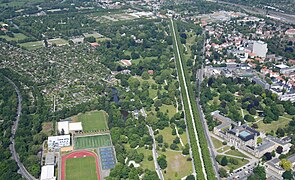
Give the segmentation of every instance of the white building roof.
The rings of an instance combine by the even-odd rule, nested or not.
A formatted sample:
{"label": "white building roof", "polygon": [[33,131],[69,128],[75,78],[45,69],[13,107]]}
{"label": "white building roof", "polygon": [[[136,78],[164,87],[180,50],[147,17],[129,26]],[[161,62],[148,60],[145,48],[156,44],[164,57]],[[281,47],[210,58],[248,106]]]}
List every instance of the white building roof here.
{"label": "white building roof", "polygon": [[290,67],[284,64],[279,64],[281,65],[274,65],[277,67],[281,69],[284,69]]}
{"label": "white building roof", "polygon": [[82,123],[80,122],[76,122],[72,123],[69,123],[69,131],[82,131],[83,130],[82,125]]}
{"label": "white building roof", "polygon": [[40,180],[54,180],[57,178],[55,177],[54,176],[54,165],[45,165],[47,166],[43,166],[41,169],[41,175]]}
{"label": "white building roof", "polygon": [[62,122],[58,122],[58,130],[60,134],[62,130],[63,128],[64,130],[64,134],[69,134],[69,122],[67,121],[60,121]]}

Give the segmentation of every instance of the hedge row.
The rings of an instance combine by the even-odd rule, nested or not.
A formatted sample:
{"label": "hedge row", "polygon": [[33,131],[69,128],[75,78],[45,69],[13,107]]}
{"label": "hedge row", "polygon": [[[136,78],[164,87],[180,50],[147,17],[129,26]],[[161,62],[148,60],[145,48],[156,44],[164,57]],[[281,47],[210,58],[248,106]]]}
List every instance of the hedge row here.
{"label": "hedge row", "polygon": [[[179,47],[181,59],[178,58],[176,48],[175,47],[174,49],[178,74],[181,88],[184,91],[181,91],[184,104],[184,106],[188,129],[190,138],[192,151],[194,159],[194,163],[197,175],[197,179],[205,179],[202,169],[201,161],[199,157],[199,153],[193,127],[193,123],[191,120],[192,118],[189,112],[188,103],[188,101],[190,101],[196,127],[198,135],[200,147],[202,152],[202,156],[207,176],[207,179],[211,180],[216,179],[215,177],[211,159],[210,160],[210,155],[206,138],[204,132],[195,100],[195,96],[192,89],[188,72],[187,71],[186,63],[182,62],[183,57],[182,52],[182,46]],[[184,81],[181,77],[180,63],[182,63],[185,78],[189,81],[186,81],[189,95],[189,99],[188,100],[184,89]],[[172,23],[170,23],[170,27],[175,28],[175,31],[177,30],[177,26],[175,22],[173,27],[172,27]],[[180,44],[179,35],[178,37],[178,32],[176,32],[176,38],[178,42],[178,44]],[[173,38],[173,42],[174,48],[176,45],[175,38]],[[172,38],[174,35],[172,29],[171,30]]]}

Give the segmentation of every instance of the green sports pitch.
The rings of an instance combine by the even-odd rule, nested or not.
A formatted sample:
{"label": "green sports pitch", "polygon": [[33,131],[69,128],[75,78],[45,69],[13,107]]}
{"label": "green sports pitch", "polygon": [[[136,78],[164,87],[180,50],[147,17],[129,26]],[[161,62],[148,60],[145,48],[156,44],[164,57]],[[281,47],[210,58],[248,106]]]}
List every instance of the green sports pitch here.
{"label": "green sports pitch", "polygon": [[111,138],[109,134],[105,134],[103,135],[89,136],[79,137],[75,137],[75,141],[74,148],[77,149],[98,148],[97,147],[111,146],[112,144],[111,142]]}
{"label": "green sports pitch", "polygon": [[97,174],[95,158],[91,156],[87,156],[89,157],[77,158],[71,158],[66,160],[66,180],[97,180],[98,175]]}
{"label": "green sports pitch", "polygon": [[108,129],[107,120],[107,113],[104,111],[90,111],[92,112],[88,112],[72,117],[73,121],[78,122],[82,122],[83,131],[86,132],[100,131],[104,131]]}

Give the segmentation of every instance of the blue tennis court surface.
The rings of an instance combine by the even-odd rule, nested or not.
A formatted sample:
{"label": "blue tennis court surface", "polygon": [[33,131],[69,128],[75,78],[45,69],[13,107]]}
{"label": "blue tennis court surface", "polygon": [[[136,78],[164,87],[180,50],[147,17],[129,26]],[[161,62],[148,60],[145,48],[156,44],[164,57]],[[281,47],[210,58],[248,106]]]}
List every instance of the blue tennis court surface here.
{"label": "blue tennis court surface", "polygon": [[115,157],[114,155],[114,151],[112,147],[106,147],[102,148],[99,148],[100,157],[102,168],[103,170],[110,169],[114,168],[116,163]]}

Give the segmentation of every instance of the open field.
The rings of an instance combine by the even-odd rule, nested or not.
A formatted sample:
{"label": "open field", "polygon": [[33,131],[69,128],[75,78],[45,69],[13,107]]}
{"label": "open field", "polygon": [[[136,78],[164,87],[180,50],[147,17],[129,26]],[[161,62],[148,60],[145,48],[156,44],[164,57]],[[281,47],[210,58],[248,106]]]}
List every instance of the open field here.
{"label": "open field", "polygon": [[230,150],[224,153],[226,154],[236,156],[247,158],[249,158],[249,157],[237,150]]}
{"label": "open field", "polygon": [[[163,136],[163,140],[164,144],[165,142],[169,144],[169,145],[173,143],[173,141],[177,136],[175,135],[174,137],[172,134],[172,129],[170,127],[166,127],[162,130],[159,130],[159,135],[162,135]],[[182,145],[178,145],[179,147]]]}
{"label": "open field", "polygon": [[215,148],[219,148],[223,146],[222,142],[215,138],[211,136],[211,139]]}
{"label": "open field", "polygon": [[37,49],[43,47],[43,42],[41,41],[33,41],[35,42],[31,42],[21,43],[20,46],[25,48],[29,50],[32,50]]}
{"label": "open field", "polygon": [[187,161],[187,158],[190,156],[186,156],[184,157],[181,153],[167,150],[166,152],[159,152],[159,154],[164,154],[166,157],[167,163],[168,165],[166,169],[166,173],[163,173],[166,180],[167,179],[181,179],[182,177],[190,175],[193,171],[192,170],[192,166],[191,161]]}
{"label": "open field", "polygon": [[57,39],[49,39],[48,42],[55,44],[58,46],[61,46],[69,44],[68,43],[68,41],[60,38],[55,38]]}
{"label": "open field", "polygon": [[77,151],[79,152],[74,152],[69,154],[62,157],[62,175],[61,179],[64,180],[100,180],[99,168],[97,156],[95,153],[87,151]]}
{"label": "open field", "polygon": [[74,148],[77,149],[95,148],[100,147],[107,146],[111,146],[111,138],[109,134],[104,134],[106,135],[87,136],[83,137],[75,137],[75,141]]}
{"label": "open field", "polygon": [[226,151],[230,149],[230,147],[228,146],[225,146],[221,147],[221,148],[216,151],[220,153],[221,153]]}
{"label": "open field", "polygon": [[148,156],[152,156],[152,151],[148,149],[142,148],[138,148],[137,151],[139,154],[142,153],[144,154],[144,158],[142,162],[140,163],[141,167],[141,168],[146,169],[154,170],[155,168],[153,160],[152,161],[148,161]]}
{"label": "open field", "polygon": [[291,120],[292,119],[282,117],[280,116],[278,121],[273,121],[272,123],[268,124],[263,123],[263,121],[262,120],[257,123],[258,127],[258,131],[265,132],[265,133],[268,132],[273,131],[271,130],[275,131],[279,128],[285,128]]}
{"label": "open field", "polygon": [[111,39],[106,37],[102,37],[100,38],[96,38],[96,41],[99,42],[111,41]]}
{"label": "open field", "polygon": [[0,38],[3,38],[7,40],[8,41],[15,41],[22,40],[26,38],[27,38],[27,36],[21,33],[14,33],[14,37],[10,37],[6,35],[1,35]]}
{"label": "open field", "polygon": [[176,108],[172,105],[167,105],[163,104],[160,108],[160,112],[163,112],[164,114],[167,113],[169,118],[171,118],[175,115],[176,111]]}
{"label": "open field", "polygon": [[33,3],[44,2],[44,0],[35,0],[31,1],[27,0],[15,0],[17,1],[12,1],[5,3],[0,3],[0,6],[3,7],[18,7],[23,6],[28,3]]}
{"label": "open field", "polygon": [[73,158],[66,160],[66,179],[69,180],[81,180],[85,179],[90,180],[97,180],[97,173],[95,167],[95,161],[94,157],[83,157],[81,158]]}
{"label": "open field", "polygon": [[108,129],[107,120],[107,113],[104,111],[90,111],[92,112],[87,112],[82,114],[78,114],[77,116],[72,117],[72,120],[76,122],[82,122],[83,131],[85,132],[98,131],[104,131]]}
{"label": "open field", "polygon": [[[225,169],[229,170],[233,169],[234,170],[239,168],[247,164],[248,163],[250,162],[246,159],[235,158],[227,156],[226,156],[228,161],[228,165],[223,167],[225,167]],[[216,159],[220,162],[220,161],[223,157],[223,155],[217,155]],[[237,163],[238,164],[234,164],[230,163],[230,159],[232,159],[236,161]]]}

